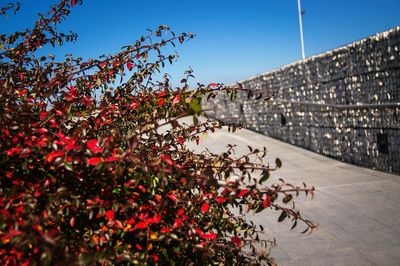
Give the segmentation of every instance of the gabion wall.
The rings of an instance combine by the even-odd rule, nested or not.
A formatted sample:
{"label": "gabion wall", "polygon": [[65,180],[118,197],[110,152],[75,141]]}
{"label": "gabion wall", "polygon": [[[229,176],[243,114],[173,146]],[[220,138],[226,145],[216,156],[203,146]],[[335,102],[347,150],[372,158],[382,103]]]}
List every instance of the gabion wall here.
{"label": "gabion wall", "polygon": [[240,82],[246,88],[262,91],[266,94],[274,94],[273,99],[269,101],[248,100],[245,95],[239,94],[236,102],[230,102],[225,94],[209,101],[203,100],[203,108],[210,109],[209,115],[227,122],[244,122],[248,128],[304,148],[351,163],[385,171],[400,173],[400,125],[399,121],[400,109],[400,26],[390,30],[340,48],[287,65],[279,69],[256,76]]}

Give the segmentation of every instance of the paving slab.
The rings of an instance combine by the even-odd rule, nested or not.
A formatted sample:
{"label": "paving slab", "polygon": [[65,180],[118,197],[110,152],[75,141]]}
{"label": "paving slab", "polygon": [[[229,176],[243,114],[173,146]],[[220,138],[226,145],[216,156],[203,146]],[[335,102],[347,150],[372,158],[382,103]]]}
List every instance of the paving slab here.
{"label": "paving slab", "polygon": [[306,183],[315,186],[316,192],[314,199],[302,197],[296,198],[296,207],[303,211],[303,215],[319,224],[319,229],[310,234],[300,234],[300,229],[290,231],[290,222],[277,223],[278,213],[271,211],[255,215],[250,214],[249,218],[267,228],[267,233],[278,240],[278,246],[272,250],[272,255],[277,261],[278,265],[394,265],[400,265],[400,176],[347,164],[248,130],[240,130],[233,134],[225,128],[209,135],[198,145],[189,146],[198,152],[208,148],[211,152],[219,153],[225,150],[227,144],[237,144],[237,156],[248,151],[247,145],[257,148],[266,147],[268,151],[267,161],[273,165],[276,157],[282,159],[283,167],[279,170],[271,173],[270,183],[282,178],[294,184]]}

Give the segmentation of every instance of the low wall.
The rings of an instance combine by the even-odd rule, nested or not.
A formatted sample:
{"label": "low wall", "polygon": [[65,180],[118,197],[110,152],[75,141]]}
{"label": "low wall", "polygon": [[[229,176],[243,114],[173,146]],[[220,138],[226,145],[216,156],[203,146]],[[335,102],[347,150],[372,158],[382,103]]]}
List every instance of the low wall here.
{"label": "low wall", "polygon": [[334,50],[293,63],[239,82],[247,89],[260,90],[267,94],[274,94],[273,99],[269,101],[248,100],[246,96],[239,93],[236,101],[230,102],[226,95],[221,95],[210,101],[203,101],[203,108],[210,109],[207,115],[229,122],[244,122],[248,128],[301,147],[351,163],[385,171],[400,173],[400,26],[390,30]]}

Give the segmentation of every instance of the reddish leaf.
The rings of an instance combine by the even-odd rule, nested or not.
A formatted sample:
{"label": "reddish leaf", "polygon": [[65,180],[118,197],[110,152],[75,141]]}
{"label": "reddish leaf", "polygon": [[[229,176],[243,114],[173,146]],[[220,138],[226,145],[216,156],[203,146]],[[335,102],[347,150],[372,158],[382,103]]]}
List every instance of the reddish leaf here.
{"label": "reddish leaf", "polygon": [[181,137],[179,137],[178,136],[177,141],[179,144],[183,144],[185,141],[185,139]]}
{"label": "reddish leaf", "polygon": [[215,83],[211,83],[207,86],[210,87],[216,87],[220,85],[216,83]]}
{"label": "reddish leaf", "polygon": [[174,106],[175,104],[176,106],[177,102],[178,104],[181,98],[181,96],[180,95],[176,95],[173,100],[172,103]]}
{"label": "reddish leaf", "polygon": [[167,197],[173,201],[176,202],[177,200],[176,196],[172,194],[168,194]]}
{"label": "reddish leaf", "polygon": [[114,211],[113,210],[109,210],[104,213],[106,214],[104,214],[106,219],[109,220],[113,220],[115,215]]}
{"label": "reddish leaf", "polygon": [[6,240],[14,237],[23,234],[23,231],[17,230],[12,230],[4,236],[2,238],[3,243]]}
{"label": "reddish leaf", "polygon": [[270,205],[270,195],[268,194],[266,194],[264,199],[262,203],[262,205],[264,208],[268,208]]}
{"label": "reddish leaf", "polygon": [[210,233],[205,233],[200,236],[204,239],[212,240],[216,239],[216,235],[215,233],[211,231]]}
{"label": "reddish leaf", "polygon": [[133,110],[136,109],[137,106],[138,108],[139,104],[135,102],[134,102],[129,105],[129,109]]}
{"label": "reddish leaf", "polygon": [[96,154],[94,153],[99,153],[103,152],[103,150],[100,146],[99,148],[98,140],[97,139],[93,139],[88,141],[87,142],[86,144],[88,148],[92,153]]}
{"label": "reddish leaf", "polygon": [[135,223],[135,219],[134,218],[130,218],[132,219],[126,220],[126,223],[131,225]]}
{"label": "reddish leaf", "polygon": [[148,226],[148,224],[144,222],[138,222],[135,226],[134,228],[137,229],[146,229]]}
{"label": "reddish leaf", "polygon": [[71,0],[70,2],[71,4],[72,9],[75,5],[75,0]]}
{"label": "reddish leaf", "polygon": [[184,213],[184,208],[180,208],[177,212],[177,216],[182,216]]}
{"label": "reddish leaf", "polygon": [[159,98],[166,96],[168,92],[167,91],[163,91],[157,94],[158,99]]}
{"label": "reddish leaf", "polygon": [[11,172],[6,172],[6,178],[12,178],[13,177],[13,173]]}
{"label": "reddish leaf", "polygon": [[224,197],[220,197],[222,196],[216,198],[216,202],[220,204],[226,202],[226,198]]}
{"label": "reddish leaf", "polygon": [[24,78],[23,73],[19,72],[18,71],[18,75],[21,81],[24,81]]}
{"label": "reddish leaf", "polygon": [[160,215],[155,214],[152,218],[147,218],[145,221],[149,224],[159,224],[161,222],[162,218]]}
{"label": "reddish leaf", "polygon": [[20,149],[22,148],[16,147],[14,148],[12,148],[6,151],[7,156],[12,156],[20,154],[22,150]]}
{"label": "reddish leaf", "polygon": [[168,227],[164,227],[160,229],[160,233],[166,233],[171,232],[171,229],[167,228]]}
{"label": "reddish leaf", "polygon": [[157,106],[161,106],[165,104],[166,102],[164,98],[160,98],[162,99],[159,99],[157,104],[159,105]]}
{"label": "reddish leaf", "polygon": [[235,236],[234,235],[231,239],[231,240],[239,249],[241,246],[241,239],[239,237]]}
{"label": "reddish leaf", "polygon": [[96,165],[100,164],[103,160],[102,158],[98,157],[93,157],[89,159],[88,159],[87,163],[89,164],[87,165]]}
{"label": "reddish leaf", "polygon": [[46,160],[48,163],[52,163],[52,161],[56,158],[60,157],[64,155],[64,152],[62,151],[53,151],[49,153],[46,156]]}
{"label": "reddish leaf", "polygon": [[75,225],[75,221],[76,223],[75,218],[76,217],[72,217],[69,222],[71,227],[74,227]]}
{"label": "reddish leaf", "polygon": [[112,162],[119,161],[119,158],[118,157],[110,156],[112,157],[108,157],[103,161],[108,162]]}
{"label": "reddish leaf", "polygon": [[48,112],[41,112],[39,116],[40,119],[43,120],[45,119],[48,114]]}
{"label": "reddish leaf", "polygon": [[160,159],[164,162],[172,166],[175,164],[175,163],[169,155],[160,155]]}
{"label": "reddish leaf", "polygon": [[242,189],[238,195],[237,194],[238,198],[241,198],[248,194],[250,191],[249,189],[244,189],[243,191]]}
{"label": "reddish leaf", "polygon": [[201,212],[203,213],[207,212],[209,208],[209,204],[206,202],[202,204],[201,208]]}
{"label": "reddish leaf", "polygon": [[45,128],[39,128],[37,131],[38,133],[43,134],[48,132],[49,131]]}
{"label": "reddish leaf", "polygon": [[175,218],[174,221],[173,228],[178,228],[182,227],[183,223],[182,219],[178,218]]}
{"label": "reddish leaf", "polygon": [[128,70],[131,71],[133,67],[133,64],[129,62],[127,62],[126,65]]}

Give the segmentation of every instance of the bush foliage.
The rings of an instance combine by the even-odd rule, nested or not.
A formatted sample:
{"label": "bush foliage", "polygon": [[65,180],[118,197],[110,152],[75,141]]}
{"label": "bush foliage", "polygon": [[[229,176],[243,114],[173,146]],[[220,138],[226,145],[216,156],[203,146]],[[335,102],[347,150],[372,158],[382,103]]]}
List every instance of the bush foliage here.
{"label": "bush foliage", "polygon": [[[263,228],[247,221],[242,214],[250,210],[260,212],[269,209],[281,212],[279,220],[290,217],[295,225],[301,220],[309,230],[315,226],[287,203],[300,193],[312,193],[313,187],[296,187],[285,183],[269,186],[265,185],[270,171],[280,167],[280,160],[275,168],[261,163],[267,151],[249,148],[249,153],[235,159],[232,145],[223,154],[199,153],[187,149],[187,142],[198,142],[200,134],[211,133],[222,126],[221,122],[209,120],[199,121],[202,100],[212,100],[216,93],[228,93],[232,99],[239,90],[251,94],[239,86],[229,87],[214,83],[190,89],[188,83],[193,73],[187,71],[178,88],[173,87],[167,74],[157,82],[154,77],[166,63],[172,63],[176,56],[163,54],[162,47],[181,43],[192,38],[192,34],[175,35],[167,26],[162,26],[139,39],[136,43],[123,47],[118,53],[87,60],[70,55],[60,62],[53,55],[39,56],[37,49],[75,41],[77,35],[56,32],[56,26],[66,18],[74,6],[83,2],[64,0],[53,6],[47,15],[41,15],[33,27],[24,31],[0,35],[0,259],[1,265],[96,264],[108,265],[121,264],[201,264],[246,264],[273,263],[267,252],[271,242],[262,235]],[[1,16],[19,9],[19,4],[9,4],[0,10]],[[185,124],[179,118],[193,116],[193,124]],[[231,208],[239,208],[239,216],[233,213]],[[169,128],[161,131],[166,124]]]}

